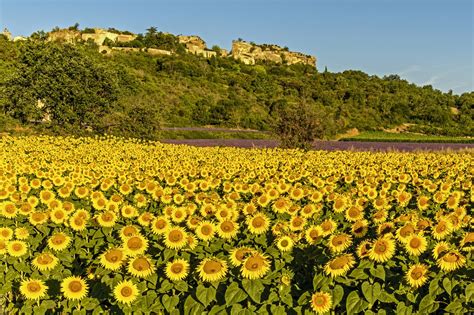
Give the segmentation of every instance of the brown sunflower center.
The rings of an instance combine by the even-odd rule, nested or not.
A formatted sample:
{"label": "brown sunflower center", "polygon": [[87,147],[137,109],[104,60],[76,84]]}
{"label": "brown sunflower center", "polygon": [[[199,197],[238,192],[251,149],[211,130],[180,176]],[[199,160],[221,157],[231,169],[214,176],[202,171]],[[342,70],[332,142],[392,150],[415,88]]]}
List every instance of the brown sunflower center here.
{"label": "brown sunflower center", "polygon": [[123,256],[123,255],[122,251],[115,249],[111,249],[113,250],[109,250],[105,255],[106,260],[114,263],[119,261],[122,260]]}
{"label": "brown sunflower center", "polygon": [[137,231],[133,226],[128,226],[124,228],[123,233],[125,236],[129,237],[134,235],[138,232]]}
{"label": "brown sunflower center", "polygon": [[29,284],[28,282],[27,288],[29,292],[39,292],[41,289],[41,287],[39,283],[35,282],[30,282]]}
{"label": "brown sunflower center", "polygon": [[340,256],[342,257],[338,257],[332,260],[329,265],[331,269],[335,270],[338,269],[343,269],[349,262],[349,261],[348,257],[344,256]]}
{"label": "brown sunflower center", "polygon": [[207,274],[213,274],[217,273],[221,271],[222,267],[221,263],[211,260],[213,261],[208,261],[204,264],[203,269],[203,271]]}
{"label": "brown sunflower center", "polygon": [[224,221],[221,225],[221,229],[225,232],[232,232],[234,230],[234,226],[232,222],[228,221]]}
{"label": "brown sunflower center", "polygon": [[318,230],[311,230],[309,234],[310,238],[314,240],[318,238],[320,236]]}
{"label": "brown sunflower center", "polygon": [[449,253],[445,255],[444,255],[442,259],[444,261],[448,263],[456,263],[461,258],[455,253]]}
{"label": "brown sunflower center", "polygon": [[53,262],[53,258],[48,254],[43,254],[39,256],[37,260],[38,264],[45,265],[47,265]]}
{"label": "brown sunflower center", "polygon": [[20,243],[14,243],[12,247],[13,250],[17,252],[22,250],[23,249],[23,245]]}
{"label": "brown sunflower center", "polygon": [[175,263],[171,266],[170,270],[171,268],[172,273],[178,274],[182,272],[184,268],[183,264],[181,263]]}
{"label": "brown sunflower center", "polygon": [[52,242],[57,245],[63,244],[66,240],[66,237],[62,234],[58,234],[54,236],[53,235]]}
{"label": "brown sunflower center", "polygon": [[10,236],[10,232],[7,230],[2,230],[1,234],[2,236],[2,237],[6,238]]}
{"label": "brown sunflower center", "polygon": [[377,254],[382,254],[386,252],[388,248],[387,246],[388,245],[384,243],[386,242],[379,242],[381,241],[377,242],[377,244],[376,244],[374,249]]}
{"label": "brown sunflower center", "polygon": [[314,297],[313,300],[314,305],[318,307],[322,307],[326,306],[326,301],[325,297],[321,295],[318,295]]}
{"label": "brown sunflower center", "polygon": [[178,242],[182,240],[183,240],[184,236],[182,232],[178,230],[172,230],[169,234],[169,240],[172,242]]}
{"label": "brown sunflower center", "polygon": [[208,236],[212,233],[212,229],[209,225],[205,225],[201,227],[201,232],[203,235]]}
{"label": "brown sunflower center", "polygon": [[136,258],[132,264],[132,265],[134,269],[140,271],[149,270],[151,267],[151,265],[147,259],[143,258],[138,258],[137,260]]}
{"label": "brown sunflower center", "polygon": [[255,271],[260,269],[265,263],[265,260],[260,256],[252,256],[248,258],[245,263],[245,268],[251,271]]}
{"label": "brown sunflower center", "polygon": [[265,222],[265,220],[261,217],[257,217],[252,220],[252,226],[256,228],[260,228],[260,227],[264,226]]}
{"label": "brown sunflower center", "polygon": [[289,241],[285,239],[281,241],[280,244],[282,247],[287,247],[289,245]]}
{"label": "brown sunflower center", "polygon": [[80,292],[82,290],[83,286],[81,282],[76,280],[74,280],[70,282],[68,286],[69,290],[75,293]]}
{"label": "brown sunflower center", "polygon": [[128,287],[130,286],[126,286],[122,288],[120,292],[123,297],[129,297],[131,296],[133,292],[132,288]]}
{"label": "brown sunflower center", "polygon": [[351,218],[358,217],[360,213],[359,209],[358,209],[355,207],[351,207],[348,212],[348,214]]}
{"label": "brown sunflower center", "polygon": [[138,237],[132,237],[127,241],[127,245],[129,249],[134,250],[138,250],[142,248],[143,246],[143,241]]}
{"label": "brown sunflower center", "polygon": [[411,273],[411,279],[412,277],[415,281],[416,280],[420,279],[423,275],[423,270],[419,268],[415,268]]}
{"label": "brown sunflower center", "polygon": [[402,227],[400,231],[400,235],[403,237],[407,237],[413,233],[414,233],[414,227],[410,225],[405,225],[407,226]]}
{"label": "brown sunflower center", "polygon": [[347,239],[348,238],[344,235],[338,235],[333,238],[332,243],[335,246],[339,246],[345,243]]}
{"label": "brown sunflower center", "polygon": [[412,239],[411,239],[409,244],[411,248],[417,249],[418,248],[421,246],[421,240],[418,238],[414,238]]}

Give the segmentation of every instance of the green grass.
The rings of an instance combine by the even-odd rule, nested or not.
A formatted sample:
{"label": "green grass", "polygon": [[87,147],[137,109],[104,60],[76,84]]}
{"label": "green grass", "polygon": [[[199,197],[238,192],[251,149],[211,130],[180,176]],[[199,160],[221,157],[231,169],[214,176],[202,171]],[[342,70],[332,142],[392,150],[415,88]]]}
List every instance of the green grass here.
{"label": "green grass", "polygon": [[380,131],[365,131],[356,136],[349,137],[341,139],[340,141],[364,141],[397,142],[421,142],[444,143],[474,143],[474,137],[455,137],[447,136],[425,135],[410,133],[391,133]]}
{"label": "green grass", "polygon": [[262,132],[238,132],[208,131],[184,131],[180,130],[178,131],[170,130],[160,131],[159,139],[273,139],[272,135],[268,133]]}

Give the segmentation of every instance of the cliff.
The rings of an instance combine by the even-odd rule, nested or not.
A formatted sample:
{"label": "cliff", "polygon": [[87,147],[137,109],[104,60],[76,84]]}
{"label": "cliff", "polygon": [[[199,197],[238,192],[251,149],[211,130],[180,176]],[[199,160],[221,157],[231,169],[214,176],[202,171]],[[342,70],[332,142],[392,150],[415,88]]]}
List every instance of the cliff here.
{"label": "cliff", "polygon": [[208,49],[204,40],[198,36],[194,35],[179,35],[178,38],[179,43],[184,44],[185,47],[187,52],[202,56],[206,58],[210,58],[217,55],[218,54],[214,51]]}
{"label": "cliff", "polygon": [[291,65],[292,64],[302,63],[316,67],[316,58],[313,56],[307,55],[297,52],[293,52],[276,45],[258,45],[242,41],[232,41],[232,49],[231,56],[243,62],[243,63],[252,65],[256,63],[256,61],[269,61]]}
{"label": "cliff", "polygon": [[101,29],[94,29],[94,33],[82,33],[81,37],[83,41],[86,41],[91,40],[95,42],[99,46],[103,44],[106,38],[112,41],[121,42],[126,42],[134,40],[137,36],[133,34],[132,35],[124,34],[120,34],[111,32]]}

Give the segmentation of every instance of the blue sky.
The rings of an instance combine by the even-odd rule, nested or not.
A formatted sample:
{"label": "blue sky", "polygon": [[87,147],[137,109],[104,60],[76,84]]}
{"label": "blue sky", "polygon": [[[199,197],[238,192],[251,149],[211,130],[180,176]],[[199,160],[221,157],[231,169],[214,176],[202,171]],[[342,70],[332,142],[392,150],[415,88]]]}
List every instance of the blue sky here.
{"label": "blue sky", "polygon": [[451,89],[456,93],[474,91],[473,0],[467,0],[244,0],[189,0],[161,1],[139,0],[130,1],[118,0],[0,0],[0,28],[8,27],[14,35],[28,35],[37,30],[51,30],[54,26],[65,27],[78,22],[81,27],[113,27],[134,32],[144,32],[150,26],[155,26],[160,30],[176,34],[199,34],[210,47],[215,44],[230,49],[232,39],[240,38],[258,43],[273,43],[316,56],[318,69],[336,72],[354,68],[375,75],[399,74],[403,78],[420,85],[430,84],[444,91]]}

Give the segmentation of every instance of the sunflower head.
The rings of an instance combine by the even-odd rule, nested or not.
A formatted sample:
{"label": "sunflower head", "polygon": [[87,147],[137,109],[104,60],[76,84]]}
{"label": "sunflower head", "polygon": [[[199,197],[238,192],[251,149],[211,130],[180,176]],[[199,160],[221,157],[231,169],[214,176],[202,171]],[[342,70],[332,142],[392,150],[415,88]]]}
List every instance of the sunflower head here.
{"label": "sunflower head", "polygon": [[188,275],[189,269],[189,264],[186,260],[182,259],[176,259],[172,261],[167,263],[165,269],[165,273],[168,278],[173,281],[177,281],[182,280]]}
{"label": "sunflower head", "polygon": [[30,279],[26,279],[21,282],[20,287],[20,291],[23,296],[28,299],[36,300],[45,297],[48,288],[42,280]]}
{"label": "sunflower head", "polygon": [[331,309],[332,305],[332,297],[330,293],[324,292],[315,292],[311,297],[310,305],[313,310],[314,311],[318,314],[323,314],[327,312]]}
{"label": "sunflower head", "polygon": [[221,280],[226,275],[228,267],[226,262],[216,257],[212,257],[210,258],[206,258],[202,260],[198,267],[199,275],[202,281],[209,282],[213,282]]}
{"label": "sunflower head", "polygon": [[137,287],[132,281],[128,280],[124,280],[124,281],[119,282],[115,287],[113,291],[114,296],[117,301],[121,303],[130,305],[134,301],[135,301],[139,294],[139,291]]}
{"label": "sunflower head", "polygon": [[61,282],[61,291],[63,294],[67,299],[75,300],[79,300],[83,298],[87,295],[88,291],[88,285],[85,281],[85,280],[80,277],[76,277],[73,276],[66,278]]}

